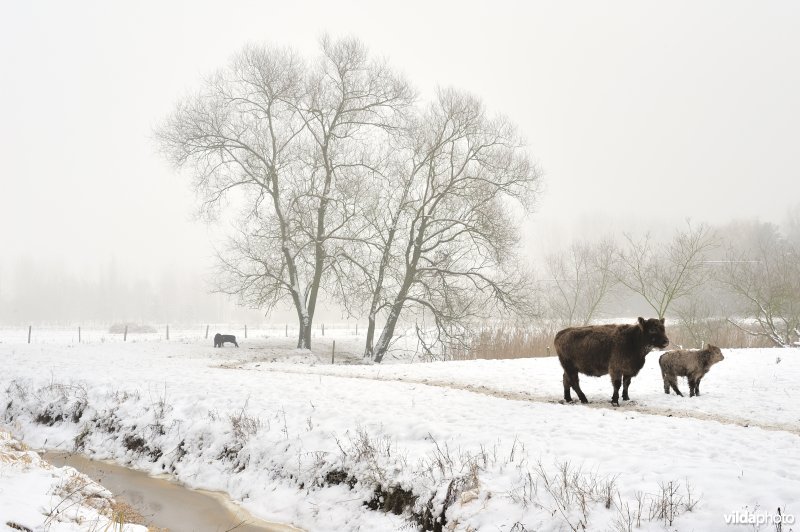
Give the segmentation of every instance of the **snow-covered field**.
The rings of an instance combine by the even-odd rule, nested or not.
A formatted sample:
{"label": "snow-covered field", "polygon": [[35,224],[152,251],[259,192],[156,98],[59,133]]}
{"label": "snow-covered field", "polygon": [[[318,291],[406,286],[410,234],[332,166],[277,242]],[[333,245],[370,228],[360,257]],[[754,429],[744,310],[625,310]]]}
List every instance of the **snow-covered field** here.
{"label": "snow-covered field", "polygon": [[[345,328],[315,339],[315,352],[293,350],[281,330],[252,332],[239,348],[214,349],[201,333],[172,332],[170,342],[157,335],[121,340],[113,334],[78,344],[76,338],[40,331],[29,346],[25,334],[0,336],[0,424],[31,446],[82,450],[87,456],[112,460],[154,473],[169,472],[188,486],[225,491],[258,517],[311,530],[382,530],[415,529],[408,517],[413,509],[418,524],[444,517],[444,530],[698,530],[776,530],[768,521],[779,507],[787,522],[800,512],[800,350],[723,350],[726,358],[703,379],[700,398],[664,395],[655,351],[631,386],[631,401],[612,409],[610,379],[581,377],[590,405],[562,404],[561,370],[556,358],[436,363],[358,365],[361,340]],[[733,520],[761,520],[762,524],[728,525]],[[337,365],[329,364],[333,339],[336,343]],[[401,516],[365,506],[403,510]]]}

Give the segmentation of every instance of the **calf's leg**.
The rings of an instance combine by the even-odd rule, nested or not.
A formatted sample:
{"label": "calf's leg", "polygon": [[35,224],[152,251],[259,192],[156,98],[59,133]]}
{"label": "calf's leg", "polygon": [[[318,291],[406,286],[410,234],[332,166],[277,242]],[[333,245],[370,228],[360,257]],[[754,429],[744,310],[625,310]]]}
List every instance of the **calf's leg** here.
{"label": "calf's leg", "polygon": [[678,387],[677,378],[675,375],[671,375],[668,377],[669,383],[670,385],[677,395],[682,396],[683,396]]}
{"label": "calf's leg", "polygon": [[695,395],[696,385],[696,381],[692,376],[688,377],[688,381],[690,392],[690,397],[694,396]]}

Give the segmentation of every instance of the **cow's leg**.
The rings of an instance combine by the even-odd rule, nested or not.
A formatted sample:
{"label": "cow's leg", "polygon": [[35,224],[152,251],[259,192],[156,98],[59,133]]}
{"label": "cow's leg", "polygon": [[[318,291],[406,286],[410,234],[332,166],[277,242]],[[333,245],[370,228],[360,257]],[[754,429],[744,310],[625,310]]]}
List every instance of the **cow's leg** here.
{"label": "cow's leg", "polygon": [[583,392],[580,387],[579,380],[579,373],[576,371],[570,375],[570,379],[573,390],[576,392],[581,403],[588,403],[588,400]]}
{"label": "cow's leg", "polygon": [[677,376],[673,375],[669,375],[669,384],[678,396],[683,396],[683,395],[680,391],[677,384]]}
{"label": "cow's leg", "polygon": [[239,346],[237,342],[235,340],[234,342],[235,346],[238,348]]}
{"label": "cow's leg", "polygon": [[632,376],[626,374],[623,378],[623,386],[622,399],[628,401],[626,400],[630,400],[628,393],[629,386],[631,382]]}
{"label": "cow's leg", "polygon": [[688,377],[688,381],[690,392],[690,397],[694,396],[695,394],[696,381],[692,376]]}
{"label": "cow's leg", "polygon": [[665,394],[669,394],[670,386],[670,382],[668,377],[666,373],[662,370],[662,377],[664,386],[664,390]]}
{"label": "cow's leg", "polygon": [[702,377],[698,377],[695,382],[695,396],[699,396],[700,394],[699,387]]}
{"label": "cow's leg", "polygon": [[619,406],[619,390],[622,383],[622,375],[619,371],[611,374],[611,378],[613,387],[613,393],[611,401],[612,405]]}
{"label": "cow's leg", "polygon": [[589,403],[585,395],[580,388],[579,379],[579,373],[576,367],[572,364],[568,362],[562,362],[562,366],[564,369],[563,383],[564,387],[564,397],[565,401],[570,402],[571,400],[570,388],[575,391],[579,399],[583,403]]}

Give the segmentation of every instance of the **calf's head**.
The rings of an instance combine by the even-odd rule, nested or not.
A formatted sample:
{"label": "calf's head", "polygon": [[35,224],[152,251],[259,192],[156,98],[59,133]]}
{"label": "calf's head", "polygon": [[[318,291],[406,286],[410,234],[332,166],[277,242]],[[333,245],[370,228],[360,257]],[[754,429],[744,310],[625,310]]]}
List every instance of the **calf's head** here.
{"label": "calf's head", "polygon": [[709,366],[721,361],[725,359],[719,347],[707,343],[706,350],[710,353],[709,360]]}
{"label": "calf's head", "polygon": [[669,340],[665,333],[664,318],[658,319],[654,318],[646,320],[639,316],[638,320],[638,324],[642,332],[645,341],[647,345],[657,348],[666,348],[669,344]]}

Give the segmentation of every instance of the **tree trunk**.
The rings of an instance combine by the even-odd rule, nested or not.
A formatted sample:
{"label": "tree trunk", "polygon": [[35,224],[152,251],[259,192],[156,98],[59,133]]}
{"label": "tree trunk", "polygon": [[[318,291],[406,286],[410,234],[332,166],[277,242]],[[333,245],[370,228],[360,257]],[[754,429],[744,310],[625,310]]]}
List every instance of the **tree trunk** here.
{"label": "tree trunk", "polygon": [[293,301],[298,319],[298,338],[297,349],[310,349],[311,345],[310,336],[311,329],[310,324],[311,321],[308,315],[308,311],[305,307],[304,302],[301,295],[297,289],[291,291]]}
{"label": "tree trunk", "polygon": [[373,358],[373,346],[375,327],[376,320],[374,314],[371,313],[368,317],[368,326],[366,336],[365,348],[364,353],[364,358]]}
{"label": "tree trunk", "polygon": [[311,349],[311,323],[309,319],[300,317],[299,322],[299,327],[297,349]]}
{"label": "tree trunk", "polygon": [[307,314],[303,339],[304,347],[310,349],[311,345],[311,329],[323,272],[327,255],[325,247],[326,214],[329,201],[327,196],[330,192],[333,174],[328,156],[327,138],[325,144],[321,147],[326,169],[326,175],[321,198],[317,211],[317,222],[315,232],[314,261],[314,272],[306,304]]}
{"label": "tree trunk", "polygon": [[373,351],[374,355],[374,361],[380,363],[388,350],[397,323],[416,274],[416,265],[418,258],[418,254],[415,250],[414,257],[410,265],[408,264],[403,284],[392,305],[383,330]]}
{"label": "tree trunk", "polygon": [[397,323],[417,273],[417,269],[427,225],[427,217],[422,215],[418,228],[412,223],[411,234],[415,236],[409,243],[406,252],[406,257],[411,257],[407,262],[403,283],[392,305],[381,335],[374,349],[374,361],[380,363],[388,350]]}
{"label": "tree trunk", "polygon": [[393,304],[390,312],[388,316],[383,330],[374,348],[374,361],[380,363],[388,350],[390,344],[393,337],[395,328],[405,302],[406,290],[403,293],[398,295]]}

